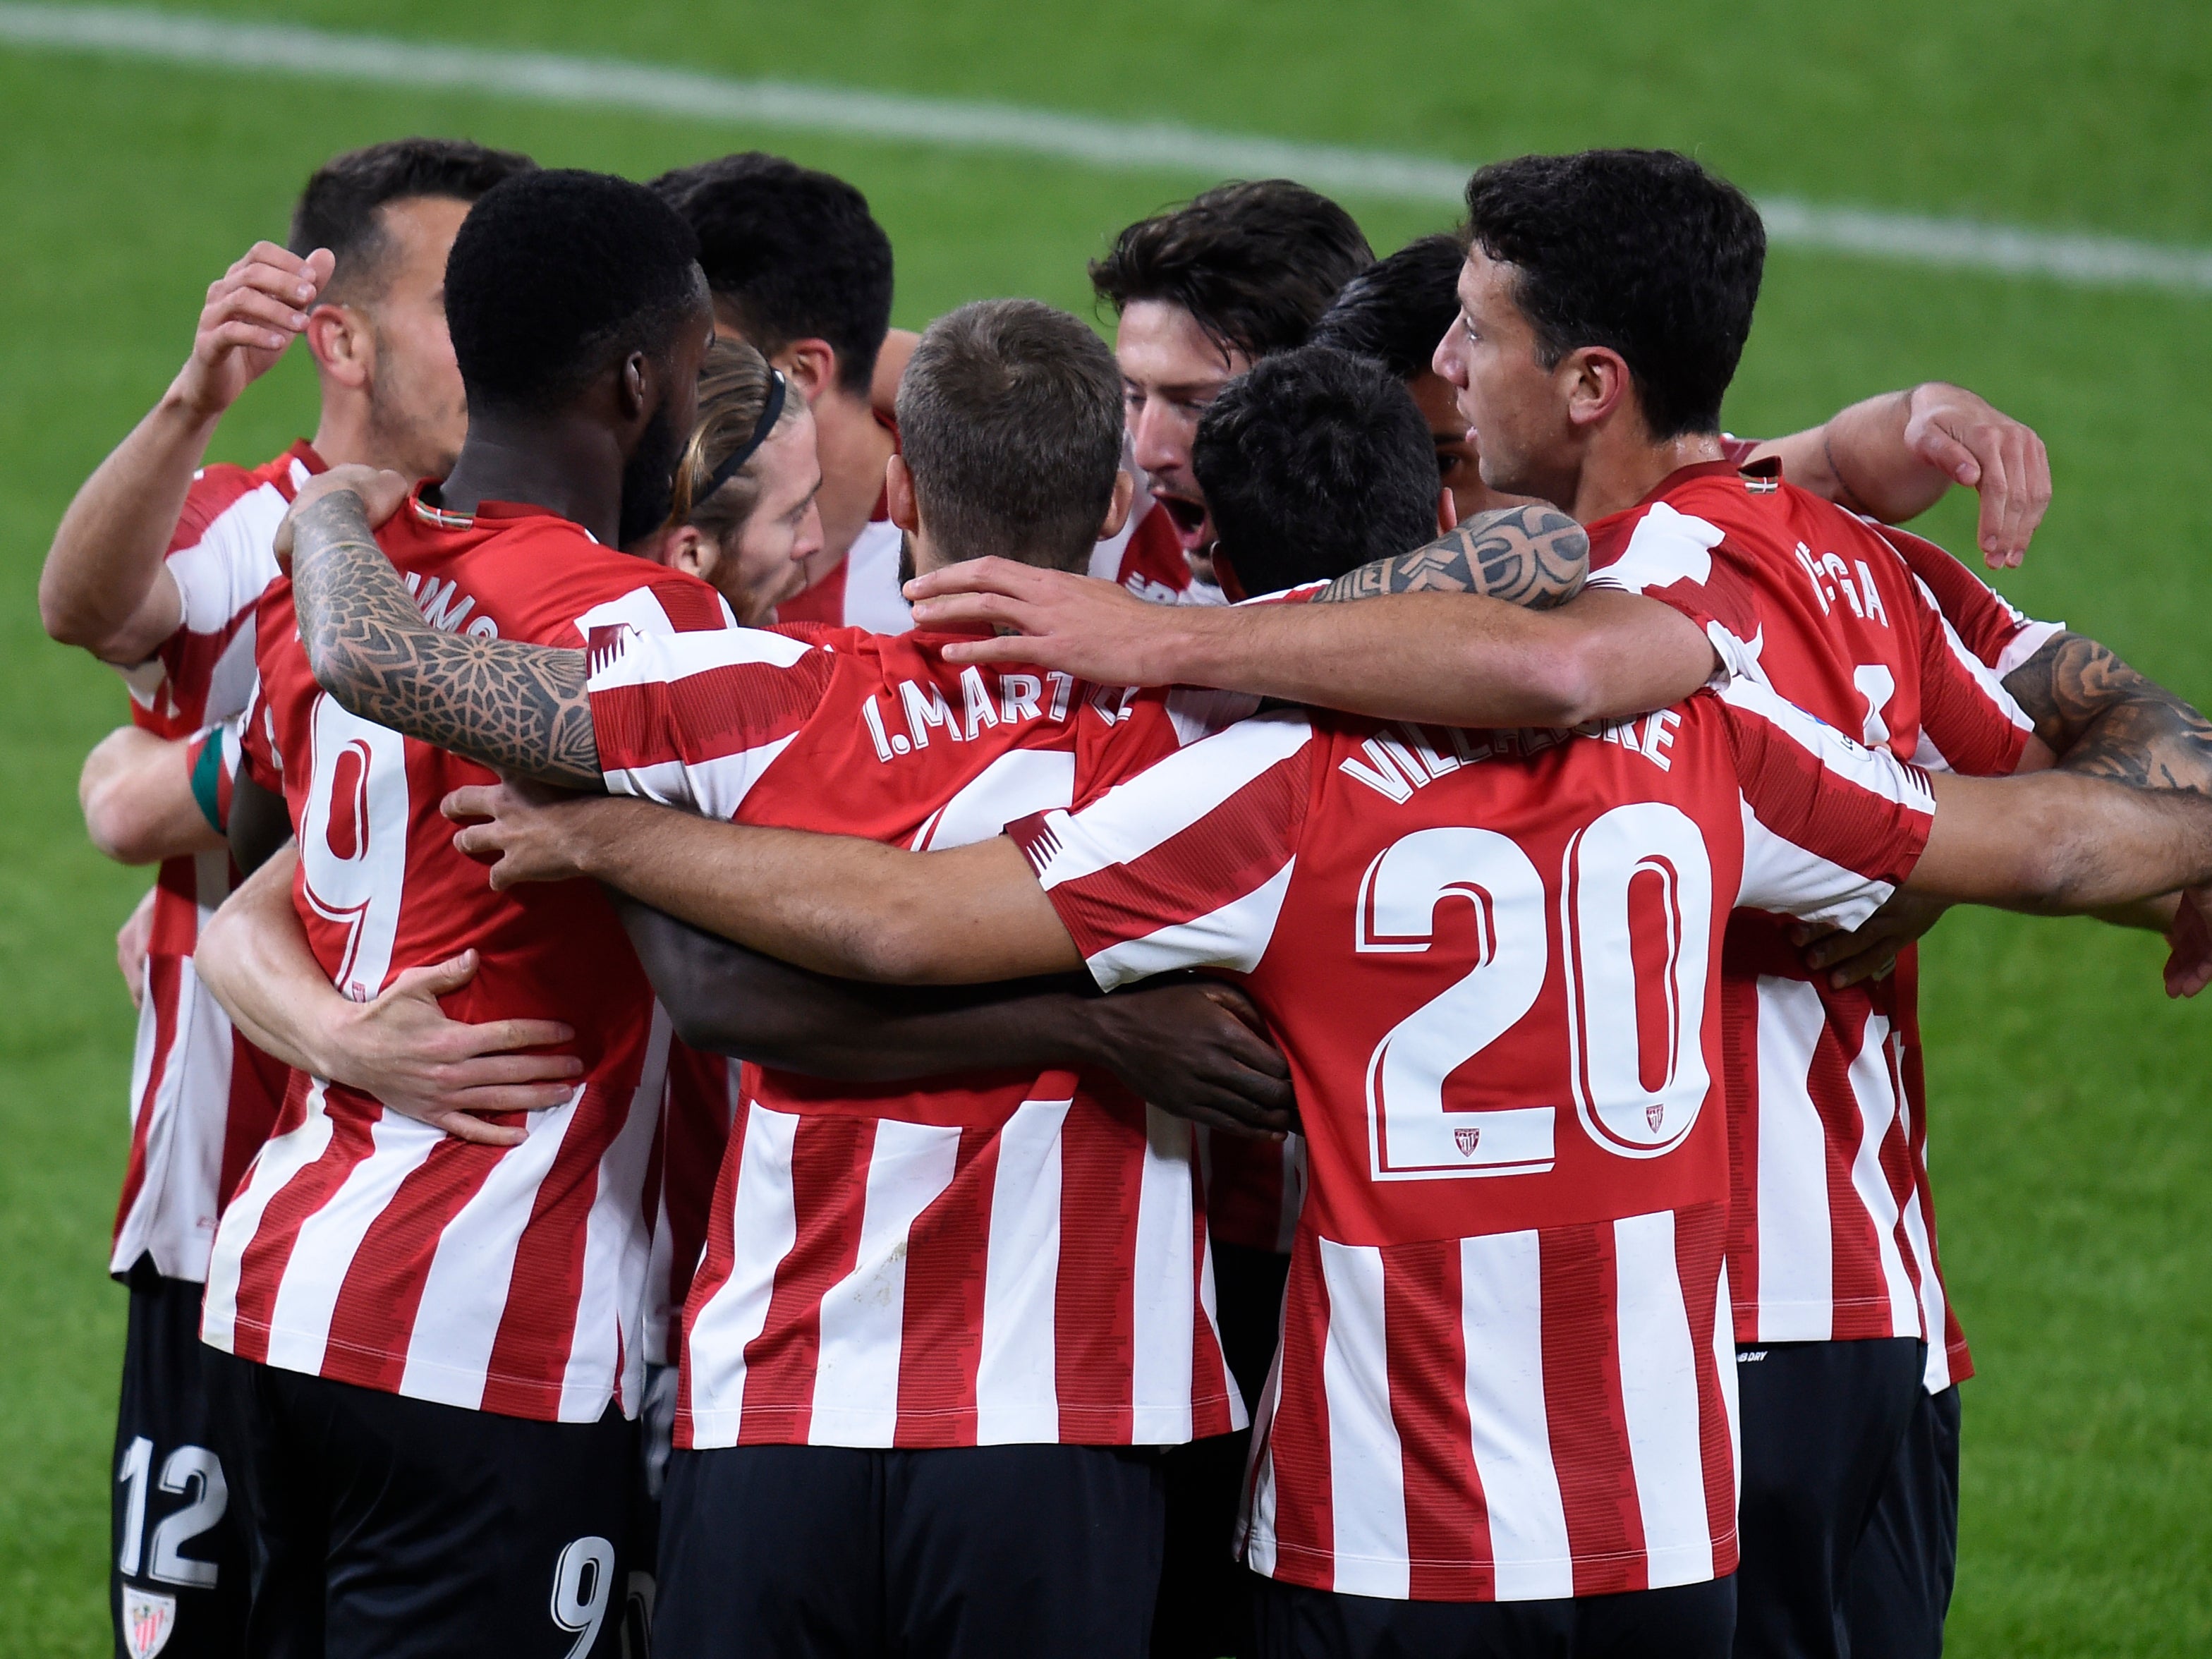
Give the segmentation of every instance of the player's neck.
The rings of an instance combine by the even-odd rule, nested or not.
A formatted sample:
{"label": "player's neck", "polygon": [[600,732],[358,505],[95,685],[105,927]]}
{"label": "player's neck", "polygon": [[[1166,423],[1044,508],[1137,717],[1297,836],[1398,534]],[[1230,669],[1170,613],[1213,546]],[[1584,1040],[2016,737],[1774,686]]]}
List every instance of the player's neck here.
{"label": "player's neck", "polygon": [[817,580],[844,557],[872,516],[884,489],[886,465],[895,447],[891,434],[878,421],[866,400],[834,386],[812,403],[823,483],[817,499],[824,538],[823,551],[808,561],[811,579]]}
{"label": "player's neck", "polygon": [[472,420],[459,457],[441,490],[441,503],[453,513],[472,514],[486,500],[533,506],[574,522],[606,544],[615,545],[619,533],[623,464],[611,434],[595,423],[556,418],[538,421],[482,415]]}
{"label": "player's neck", "polygon": [[1723,459],[1722,444],[1717,434],[1686,434],[1655,442],[1646,435],[1640,420],[1610,422],[1590,436],[1584,449],[1571,503],[1561,502],[1578,522],[1586,524],[1637,505],[1671,474],[1686,466]]}

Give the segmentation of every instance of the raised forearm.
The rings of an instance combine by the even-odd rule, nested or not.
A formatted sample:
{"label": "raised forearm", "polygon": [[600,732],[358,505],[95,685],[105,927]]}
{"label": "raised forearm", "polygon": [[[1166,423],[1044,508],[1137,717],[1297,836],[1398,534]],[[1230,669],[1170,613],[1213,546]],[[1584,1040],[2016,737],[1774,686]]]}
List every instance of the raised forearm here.
{"label": "raised forearm", "polygon": [[1917,516],[1938,502],[1953,482],[1944,471],[1913,453],[1905,439],[1914,392],[1910,388],[1869,398],[1839,411],[1820,428],[1777,445],[1783,456],[1784,475],[1791,483],[1886,522],[1902,522]]}
{"label": "raised forearm", "polygon": [[293,580],[301,634],[316,680],[340,705],[358,716],[502,770],[573,787],[597,788],[601,779],[586,688],[587,664],[585,653],[444,632],[430,625],[374,541],[360,497],[341,489],[306,506],[294,516]]}
{"label": "raised forearm", "polygon": [[690,1046],[813,1076],[862,1081],[896,1081],[985,1069],[1042,1070],[1091,1066],[1102,1063],[1098,1024],[1085,1010],[1097,1000],[1066,981],[1039,981],[958,989],[884,987],[817,974],[768,957],[635,901],[618,902],[629,935],[679,1036]]}
{"label": "raised forearm", "polygon": [[196,413],[173,389],[81,486],[58,527],[40,578],[39,603],[42,624],[51,637],[112,661],[133,664],[150,655],[182,618],[175,587],[165,580],[163,559],[191,483],[216,424],[216,417]]}

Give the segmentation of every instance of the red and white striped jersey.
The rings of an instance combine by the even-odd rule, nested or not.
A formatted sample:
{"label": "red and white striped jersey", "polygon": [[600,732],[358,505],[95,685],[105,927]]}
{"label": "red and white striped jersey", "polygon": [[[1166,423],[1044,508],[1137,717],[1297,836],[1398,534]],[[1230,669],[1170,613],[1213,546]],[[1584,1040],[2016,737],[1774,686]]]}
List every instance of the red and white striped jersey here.
{"label": "red and white striped jersey", "polygon": [[1093,576],[1115,582],[1143,599],[1164,604],[1222,604],[1224,600],[1220,588],[1196,579],[1177,538],[1173,521],[1164,505],[1140,489],[1132,507],[1129,520],[1119,535],[1097,544],[1088,572]]}
{"label": "red and white striped jersey", "polygon": [[[1218,1346],[1205,1218],[1189,1125],[1146,1107],[1109,1079],[983,1073],[927,1087],[854,1085],[751,1066],[715,1195],[707,1250],[686,1307],[676,1443],[694,1448],[765,1443],[918,1446],[1014,1443],[1173,1443],[1242,1425],[1243,1416]],[[745,822],[855,835],[920,849],[994,836],[1013,817],[1073,802],[1177,745],[1170,701],[1041,671],[946,664],[946,635],[795,629],[670,639],[594,638],[593,721],[609,788]]]}
{"label": "red and white striped jersey", "polygon": [[776,607],[777,621],[785,624],[809,623],[887,634],[903,634],[914,628],[910,609],[901,589],[902,535],[879,501],[876,514],[864,527],[843,560],[813,585]]}
{"label": "red and white striped jersey", "polygon": [[672,1036],[668,1054],[661,1130],[646,1190],[659,1196],[650,1260],[644,1340],[647,1364],[667,1365],[678,1363],[681,1313],[704,1249],[717,1175],[743,1091],[740,1062],[720,1054],[696,1050]]}
{"label": "red and white striped jersey", "polygon": [[[1916,1187],[1914,1145],[1921,1132],[1899,1070],[1909,975],[1838,989],[1808,971],[1784,921],[1746,915],[1729,927],[1724,1011],[1735,1152],[1729,1220],[1729,1274],[1739,1343],[1933,1335],[1937,1348],[1948,1318],[1929,1213]],[[1875,526],[1762,471],[1718,461],[1678,471],[1636,507],[1590,524],[1592,585],[1644,592],[1672,605],[1704,627],[1729,672],[1762,682],[1832,726],[1920,764],[1984,775],[2013,771],[2028,737],[2027,718],[1947,623],[1931,597]]]}
{"label": "red and white striped jersey", "polygon": [[[111,1271],[120,1275],[146,1255],[163,1276],[203,1281],[218,1215],[239,1175],[267,1134],[283,1095],[286,1070],[236,1036],[221,1006],[199,986],[191,960],[200,927],[231,890],[235,875],[226,851],[165,860],[161,866],[133,1066],[131,1146],[112,1244]],[[134,723],[168,740],[219,726],[242,714],[254,684],[254,608],[276,569],[270,543],[297,488],[323,465],[304,441],[258,468],[215,465],[195,474],[165,558],[181,600],[181,623],[147,662],[126,672]]]}
{"label": "red and white striped jersey", "polygon": [[[1929,592],[1963,643],[1995,674],[2008,677],[2063,629],[2063,623],[2032,620],[1994,592],[1980,577],[1942,547],[1908,532],[1885,526],[1882,532]],[[1917,946],[1902,952],[1897,971],[1900,1010],[1899,1069],[1911,1114],[1913,1179],[1932,1248],[1938,1243],[1938,1225],[1927,1160],[1927,1103],[1924,1064],[1917,1000]],[[1944,1340],[1930,1342],[1925,1383],[1934,1394],[1975,1374],[1972,1359],[1954,1308],[1946,1292],[1943,1298]]]}
{"label": "red and white striped jersey", "polygon": [[[458,852],[439,804],[453,787],[492,781],[489,770],[348,714],[315,684],[293,624],[290,583],[280,580],[264,599],[259,655],[264,712],[248,735],[249,764],[280,776],[301,849],[295,904],[319,963],[347,995],[371,998],[402,971],[476,949],[482,963],[473,981],[443,1001],[458,1020],[556,1017],[574,1027],[583,1079],[564,1105],[515,1118],[529,1136],[513,1148],[463,1143],[337,1084],[301,1079],[218,1230],[204,1313],[203,1339],[246,1358],[374,1389],[522,1418],[596,1421],[612,1398],[634,1414],[640,1400],[651,1217],[645,1182],[659,1121],[668,1030],[613,911],[594,884],[579,881],[494,892],[481,866]],[[605,548],[576,525],[538,509],[488,501],[472,516],[440,511],[416,495],[378,538],[434,624],[475,635],[580,647],[594,626],[715,629],[729,625],[728,611],[707,585]]]}
{"label": "red and white striped jersey", "polygon": [[1292,1256],[1281,1347],[1255,1433],[1243,1551],[1256,1571],[1347,1594],[1439,1601],[1514,1600],[1624,1591],[1712,1578],[1735,1565],[1734,1376],[1723,1257],[1729,1142],[1721,1089],[1720,956],[1729,910],[1741,903],[1851,926],[1874,910],[1917,860],[1934,809],[1923,775],[1843,738],[1757,684],[1740,684],[1639,720],[1582,732],[1464,732],[1283,710],[1188,747],[1077,814],[1046,813],[1011,828],[1101,986],[1188,966],[1228,970],[1251,991],[1290,1063],[1308,1141],[1311,1182]]}

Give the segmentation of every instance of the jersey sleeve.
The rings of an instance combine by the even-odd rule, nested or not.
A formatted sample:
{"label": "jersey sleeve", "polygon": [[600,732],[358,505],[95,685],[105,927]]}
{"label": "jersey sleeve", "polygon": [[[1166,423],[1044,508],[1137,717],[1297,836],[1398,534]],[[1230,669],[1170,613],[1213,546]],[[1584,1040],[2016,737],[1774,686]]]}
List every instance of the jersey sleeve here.
{"label": "jersey sleeve", "polygon": [[1586,586],[1641,594],[1670,605],[1696,624],[1711,642],[1729,678],[1754,672],[1760,623],[1755,586],[1724,544],[1725,532],[1708,520],[1681,513],[1664,501],[1656,501],[1636,521],[1620,553],[1587,577]]}
{"label": "jersey sleeve", "polygon": [[2003,599],[1968,567],[1934,542],[1893,526],[1874,526],[1894,548],[1913,574],[1925,586],[1941,612],[1967,650],[2000,678],[2010,673],[2065,626],[2063,623],[2033,621]]}
{"label": "jersey sleeve", "polygon": [[1316,737],[1303,714],[1285,711],[1248,720],[1169,757],[1078,812],[1051,811],[1011,823],[1006,832],[1023,850],[1097,983],[1105,989],[1170,969],[1211,966],[1248,973],[1256,965],[1273,936],[1306,820]]}
{"label": "jersey sleeve", "polygon": [[245,710],[240,717],[240,769],[253,783],[270,793],[280,795],[283,793],[283,771],[281,750],[276,737],[273,709],[265,694],[264,683],[256,678]]}
{"label": "jersey sleeve", "polygon": [[732,817],[750,789],[824,701],[835,671],[835,653],[776,632],[742,628],[661,635],[617,625],[594,629],[589,639],[588,696],[604,781],[608,791],[690,808],[709,817]]}
{"label": "jersey sleeve", "polygon": [[1852,929],[1862,924],[1907,878],[1925,847],[1936,807],[1925,771],[1856,743],[1755,680],[1734,681],[1719,691],[1738,775],[1743,811],[1744,859],[1737,904]]}
{"label": "jersey sleeve", "polygon": [[2003,684],[1996,672],[1969,649],[1942,611],[1935,594],[1915,575],[1910,589],[1919,622],[1921,678],[1920,699],[1922,744],[1913,757],[1922,764],[1975,776],[2006,776],[2016,769],[2033,726]]}

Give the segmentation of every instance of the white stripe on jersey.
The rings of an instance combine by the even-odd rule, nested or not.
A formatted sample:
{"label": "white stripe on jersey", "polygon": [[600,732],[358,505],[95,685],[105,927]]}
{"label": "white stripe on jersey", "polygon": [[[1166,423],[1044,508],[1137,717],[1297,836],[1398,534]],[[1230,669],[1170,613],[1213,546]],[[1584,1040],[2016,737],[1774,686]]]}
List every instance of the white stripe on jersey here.
{"label": "white stripe on jersey", "polygon": [[1939,624],[1944,645],[1956,664],[1981,688],[1992,705],[2021,731],[2033,730],[2033,723],[2003,685],[2002,672],[1994,672],[1968,648],[1942,611],[1938,599],[1924,581],[1915,574],[1911,578],[1929,611]]}
{"label": "white stripe on jersey", "polygon": [[1544,1381],[1540,1297],[1511,1293],[1540,1283],[1540,1240],[1536,1231],[1528,1230],[1466,1238],[1460,1244],[1466,1393],[1475,1468],[1486,1495],[1498,1600],[1549,1599],[1573,1594],[1572,1565],[1564,1505],[1553,1460]]}
{"label": "white stripe on jersey", "polygon": [[[596,654],[587,688],[594,695],[627,687],[666,686],[697,673],[755,664],[786,669],[799,662],[811,648],[795,638],[757,629],[736,628],[672,635],[626,632],[613,652]],[[729,755],[700,758],[688,764],[675,756],[639,766],[606,769],[602,775],[608,791],[690,809],[709,817],[732,818],[754,785],[796,736],[797,729],[780,738]]]}
{"label": "white stripe on jersey", "polygon": [[897,635],[913,630],[911,609],[902,593],[899,575],[904,536],[896,525],[887,520],[871,520],[856,538],[846,556],[844,574],[844,624],[875,633]]}
{"label": "white stripe on jersey", "polygon": [[1699,1336],[1691,1328],[1676,1264],[1674,1213],[1662,1211],[1615,1222],[1616,1308],[1623,1408],[1652,1589],[1705,1581],[1714,1577],[1713,1542],[1704,1486],[1700,1417],[1695,1347]]}
{"label": "white stripe on jersey", "polygon": [[1265,883],[1243,896],[1188,921],[1164,927],[1142,939],[1115,945],[1087,958],[1086,965],[1101,988],[1107,989],[1165,971],[1200,964],[1249,972],[1269,945],[1296,867],[1293,858]]}
{"label": "white stripe on jersey", "polygon": [[1759,1097],[1757,1152],[1758,1283],[1752,1287],[1761,1313],[1759,1335],[1770,1340],[1827,1340],[1832,1336],[1833,1249],[1826,1168],[1825,1125],[1805,1086],[1826,1017],[1817,988],[1807,981],[1762,975],[1756,983]]}
{"label": "white stripe on jersey", "polygon": [[[562,1105],[529,1116],[526,1139],[493,1164],[482,1184],[442,1229],[424,1278],[418,1310],[407,1336],[407,1357],[398,1390],[404,1394],[471,1409],[479,1408],[523,1231],[532,1216],[537,1191],[554,1164],[585,1091],[580,1085]],[[378,1128],[406,1121],[388,1112]],[[351,1249],[334,1260],[349,1263]]]}
{"label": "white stripe on jersey", "polygon": [[[136,1032],[130,1097],[134,1129],[139,1113],[152,1113],[144,1140],[140,1187],[119,1222],[111,1252],[110,1273],[126,1273],[142,1255],[151,1255],[156,1270],[167,1277],[204,1281],[222,1198],[219,1187],[228,1129],[234,1053],[232,1025],[222,1007],[199,981],[190,957],[179,959],[170,1045],[152,1099],[146,1095],[161,1034],[154,988],[149,986]],[[224,866],[221,878],[227,886],[228,854],[214,853],[199,858],[203,901],[199,920],[204,926],[213,908],[204,902],[206,864],[210,859]]]}
{"label": "white stripe on jersey", "polygon": [[1858,1109],[1863,1135],[1852,1163],[1852,1184],[1874,1228],[1882,1278],[1891,1305],[1893,1329],[1909,1330],[1918,1315],[1918,1293],[1896,1243],[1899,1207],[1881,1162],[1883,1145],[1900,1105],[1904,1091],[1892,1067],[1889,1049],[1891,1026],[1887,1018],[1875,1013],[1869,1018],[1861,1048],[1848,1066],[1847,1079]]}
{"label": "white stripe on jersey", "polygon": [[858,1251],[852,1272],[823,1292],[819,1304],[819,1343],[810,1417],[809,1441],[819,1444],[889,1447],[895,1443],[908,1234],[917,1217],[944,1192],[955,1176],[960,1138],[958,1128],[878,1119],[868,1158]]}
{"label": "white stripe on jersey", "polygon": [[1917,1182],[1904,1208],[1903,1222],[1915,1260],[1923,1265],[1920,1277],[1921,1315],[1923,1331],[1931,1334],[1927,1341],[1923,1387],[1929,1394],[1941,1393],[1953,1383],[1948,1341],[1946,1294],[1940,1273],[1930,1269],[1937,1258],[1927,1224]]}
{"label": "white stripe on jersey", "polygon": [[643,1325],[653,1251],[652,1237],[635,1226],[636,1194],[643,1190],[660,1118],[658,1098],[665,1089],[672,1028],[665,1010],[655,1000],[643,1071],[623,1128],[602,1152],[586,1225],[571,1355],[562,1374],[561,1420],[577,1420],[605,1393],[607,1350],[603,1333],[617,1329],[623,1375],[616,1380],[618,1399],[635,1408],[645,1399],[647,1345]]}
{"label": "white stripe on jersey", "polygon": [[912,841],[912,850],[943,849],[967,845],[998,836],[1006,826],[1009,800],[1067,801],[1073,799],[1076,773],[1076,756],[1068,750],[1012,749],[1002,753],[961,787],[925,824]]}
{"label": "white stripe on jersey", "polygon": [[1193,1342],[1182,1340],[1198,1317],[1213,1323],[1212,1309],[1195,1306],[1190,1247],[1197,1224],[1192,1166],[1195,1151],[1191,1124],[1148,1106],[1146,1111],[1147,1146],[1140,1176],[1135,1257],[1132,1393],[1134,1441],[1139,1443],[1180,1443],[1192,1437]]}
{"label": "white stripe on jersey", "polygon": [[1073,1102],[1024,1102],[1000,1132],[987,1249],[981,1354],[975,1385],[977,1444],[1057,1440],[1059,1431],[1056,1324],[1062,1195],[1061,1133]]}
{"label": "white stripe on jersey", "polygon": [[696,1343],[720,1358],[718,1366],[705,1375],[691,1370],[690,1409],[696,1444],[735,1444],[746,1382],[745,1348],[763,1333],[769,1310],[775,1269],[796,1243],[797,1227],[792,1164],[798,1116],[755,1107],[742,1112],[743,1140],[731,1153],[739,1158],[732,1206],[736,1229],[731,1274],[698,1310],[684,1337],[687,1354]]}
{"label": "white stripe on jersey", "polygon": [[1054,825],[1064,833],[1042,884],[1048,888],[1130,861],[1204,818],[1277,763],[1294,755],[1314,738],[1311,726],[1301,713],[1276,711],[1243,721],[1182,751],[1206,760],[1149,769],[1113,788],[1102,800],[1113,803],[1110,817],[1116,831],[1109,840],[1099,829],[1109,820],[1096,806],[1086,810],[1089,832],[1070,840],[1057,813]]}
{"label": "white stripe on jersey", "polygon": [[354,1165],[335,1193],[302,1222],[280,1279],[270,1313],[267,1364],[313,1375],[322,1370],[332,1318],[343,1281],[368,1230],[384,1212],[403,1181],[422,1165],[445,1135],[428,1126],[386,1112],[368,1129],[374,1152]]}
{"label": "white stripe on jersey", "polygon": [[320,1159],[331,1140],[333,1127],[325,1108],[323,1081],[309,1079],[304,1100],[305,1115],[300,1125],[264,1144],[244,1177],[230,1212],[237,1219],[218,1231],[209,1264],[208,1285],[203,1304],[202,1340],[229,1352],[235,1350],[236,1299],[244,1255],[257,1234],[268,1206],[297,1174]]}
{"label": "white stripe on jersey", "polygon": [[1334,1534],[1334,1589],[1337,1593],[1405,1598],[1410,1569],[1401,1447],[1391,1407],[1385,1322],[1384,1265],[1380,1249],[1319,1240],[1320,1267],[1328,1298],[1328,1320],[1322,1367],[1330,1464],[1329,1503]]}

